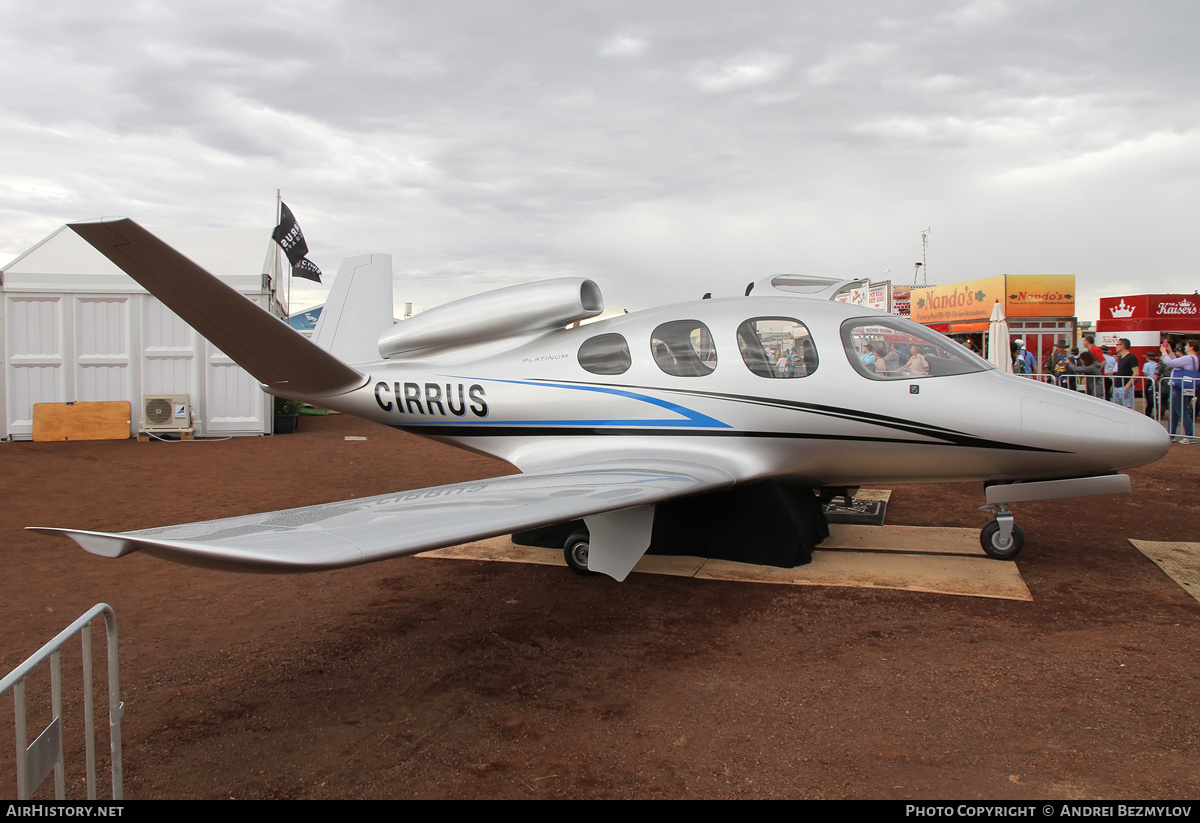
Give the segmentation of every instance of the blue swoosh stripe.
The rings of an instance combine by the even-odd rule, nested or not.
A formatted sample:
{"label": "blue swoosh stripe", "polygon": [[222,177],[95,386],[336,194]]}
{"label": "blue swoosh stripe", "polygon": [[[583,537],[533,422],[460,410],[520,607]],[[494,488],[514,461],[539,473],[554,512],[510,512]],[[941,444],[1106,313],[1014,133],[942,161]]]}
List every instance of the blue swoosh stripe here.
{"label": "blue swoosh stripe", "polygon": [[[685,428],[711,427],[716,428],[732,428],[728,424],[681,405],[627,390],[608,387],[514,380],[447,375],[438,375],[445,378],[478,382],[506,383],[527,386],[556,388],[575,391],[587,391],[618,396],[653,405],[682,416],[681,420],[602,419],[584,420],[540,420],[498,421],[494,420],[458,421],[463,424],[512,425],[607,426],[643,426]],[[405,425],[429,425],[433,424],[411,423]]]}

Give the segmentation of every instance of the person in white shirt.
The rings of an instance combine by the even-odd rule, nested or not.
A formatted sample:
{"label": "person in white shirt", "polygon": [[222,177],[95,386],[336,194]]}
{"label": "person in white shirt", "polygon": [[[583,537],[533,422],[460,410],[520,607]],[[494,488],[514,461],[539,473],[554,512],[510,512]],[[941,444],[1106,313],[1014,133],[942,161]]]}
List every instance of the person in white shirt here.
{"label": "person in white shirt", "polygon": [[1157,419],[1161,416],[1158,410],[1157,397],[1156,376],[1158,368],[1159,353],[1151,351],[1146,355],[1147,359],[1141,368],[1142,374],[1146,379],[1144,383],[1145,414]]}
{"label": "person in white shirt", "polygon": [[1182,419],[1183,429],[1183,438],[1180,442],[1185,445],[1191,445],[1193,441],[1195,420],[1193,406],[1196,381],[1200,380],[1200,340],[1191,339],[1186,341],[1184,354],[1178,357],[1173,357],[1167,341],[1162,342],[1162,368],[1171,368],[1170,409],[1169,433],[1174,435]]}

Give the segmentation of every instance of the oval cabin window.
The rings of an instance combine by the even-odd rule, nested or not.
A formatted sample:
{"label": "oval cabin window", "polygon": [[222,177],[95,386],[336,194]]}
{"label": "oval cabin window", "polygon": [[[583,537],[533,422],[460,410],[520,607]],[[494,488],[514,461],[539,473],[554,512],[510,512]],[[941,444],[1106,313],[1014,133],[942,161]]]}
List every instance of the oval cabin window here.
{"label": "oval cabin window", "polygon": [[717,353],[711,332],[705,324],[696,320],[681,320],[662,324],[653,331],[651,342],[651,351],[655,362],[663,372],[674,376],[689,377],[709,375],[717,365]]}
{"label": "oval cabin window", "polygon": [[794,319],[785,317],[760,317],[745,321],[737,330],[739,350],[748,369],[757,376],[768,378],[800,378],[812,374],[818,366],[817,352],[808,329],[804,324]]}
{"label": "oval cabin window", "polygon": [[621,334],[609,333],[587,339],[580,347],[578,354],[578,362],[588,372],[599,375],[619,375],[628,370],[631,364],[631,354],[626,340]]}

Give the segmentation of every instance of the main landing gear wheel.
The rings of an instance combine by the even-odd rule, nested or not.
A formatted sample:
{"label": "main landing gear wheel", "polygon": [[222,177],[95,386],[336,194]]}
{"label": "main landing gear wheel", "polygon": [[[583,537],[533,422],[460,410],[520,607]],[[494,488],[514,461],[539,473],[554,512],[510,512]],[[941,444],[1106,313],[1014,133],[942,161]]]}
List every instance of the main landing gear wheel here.
{"label": "main landing gear wheel", "polygon": [[586,575],[593,574],[588,568],[588,559],[590,547],[589,542],[589,533],[585,530],[579,530],[571,534],[564,543],[564,559],[571,570],[579,574]]}
{"label": "main landing gear wheel", "polygon": [[1000,525],[998,521],[994,520],[982,529],[980,537],[982,547],[986,554],[995,559],[1002,560],[1013,560],[1021,552],[1024,543],[1023,532],[1017,524],[1012,523],[1012,532],[1007,542],[1002,541],[1000,534]]}

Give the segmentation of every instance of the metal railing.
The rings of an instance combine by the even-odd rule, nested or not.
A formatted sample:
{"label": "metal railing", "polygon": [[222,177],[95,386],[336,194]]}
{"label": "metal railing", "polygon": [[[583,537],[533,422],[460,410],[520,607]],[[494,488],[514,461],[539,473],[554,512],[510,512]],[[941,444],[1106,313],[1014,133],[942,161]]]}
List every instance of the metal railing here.
{"label": "metal railing", "polygon": [[[0,681],[0,695],[13,691],[15,712],[18,800],[28,800],[52,769],[55,773],[55,795],[57,800],[65,800],[66,782],[63,746],[61,649],[76,633],[81,636],[87,781],[88,800],[96,800],[96,764],[91,643],[91,623],[96,617],[104,616],[107,640],[109,730],[113,800],[123,800],[123,784],[120,730],[123,706],[120,700],[117,649],[118,636],[115,615],[109,604],[101,603],[93,607]],[[28,738],[26,710],[26,679],[46,658],[50,659],[52,720],[30,745]]]}
{"label": "metal railing", "polygon": [[1152,411],[1155,418],[1164,422],[1173,439],[1182,439],[1189,442],[1194,436],[1196,427],[1197,396],[1197,379],[1178,378],[1178,385],[1173,385],[1173,379],[1169,375],[1158,378],[1154,397],[1156,403]]}

